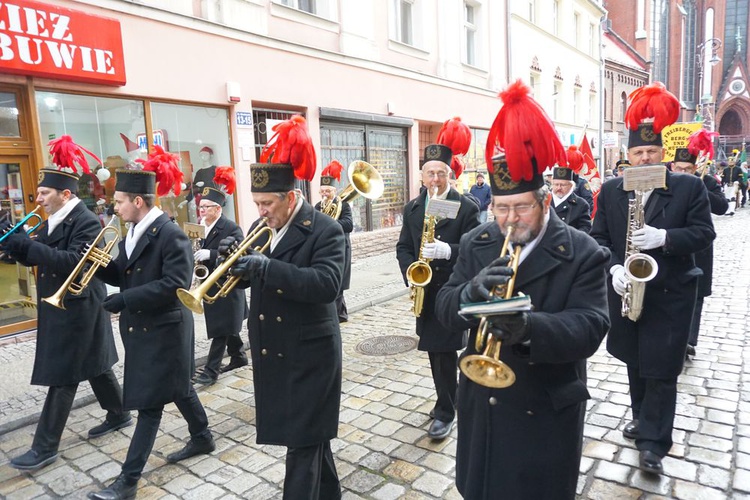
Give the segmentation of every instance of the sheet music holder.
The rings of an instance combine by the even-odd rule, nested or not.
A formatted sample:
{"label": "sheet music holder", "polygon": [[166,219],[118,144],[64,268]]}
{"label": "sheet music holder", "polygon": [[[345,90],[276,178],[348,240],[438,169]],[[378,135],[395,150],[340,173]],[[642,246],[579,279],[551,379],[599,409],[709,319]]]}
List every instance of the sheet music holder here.
{"label": "sheet music holder", "polygon": [[494,316],[518,313],[519,312],[530,311],[532,307],[530,296],[518,293],[520,294],[509,299],[500,299],[489,301],[462,304],[458,314],[467,319],[472,318],[476,319],[485,316]]}

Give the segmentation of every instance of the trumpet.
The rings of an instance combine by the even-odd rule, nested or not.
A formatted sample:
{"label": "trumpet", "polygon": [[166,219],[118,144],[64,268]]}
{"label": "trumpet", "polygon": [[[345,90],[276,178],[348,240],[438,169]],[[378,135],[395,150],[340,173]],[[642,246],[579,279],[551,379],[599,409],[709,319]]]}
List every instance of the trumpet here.
{"label": "trumpet", "polygon": [[[468,355],[462,358],[459,365],[462,372],[472,381],[483,386],[493,388],[505,388],[510,386],[515,382],[516,376],[512,369],[500,360],[501,341],[497,339],[489,332],[490,321],[486,315],[480,321],[475,340],[475,349],[479,354]],[[513,274],[505,285],[493,288],[492,295],[504,299],[512,298],[515,279],[520,259],[521,245],[516,245],[508,266],[512,268]],[[500,257],[506,256],[514,226],[510,225],[507,228],[507,233],[501,250]]]}
{"label": "trumpet", "polygon": [[347,175],[349,180],[349,184],[339,195],[337,201],[335,197],[331,200],[325,199],[321,203],[321,211],[327,215],[335,219],[339,218],[341,214],[343,203],[351,201],[359,195],[372,200],[379,198],[383,194],[384,188],[384,183],[382,177],[372,165],[364,161],[356,160],[351,163],[347,170]]}
{"label": "trumpet", "polygon": [[27,235],[31,235],[43,222],[42,218],[37,212],[42,206],[38,206],[28,214],[11,228],[6,231],[0,238],[0,244],[2,244],[9,235],[23,228],[23,227],[32,217],[36,217],[37,223],[33,226],[26,230]]}
{"label": "trumpet", "polygon": [[[109,224],[103,228],[98,234],[67,279],[53,295],[42,299],[45,302],[60,309],[65,310],[63,302],[64,297],[68,292],[76,296],[81,294],[91,281],[99,267],[107,267],[112,258],[111,252],[114,246],[120,239],[120,234],[116,225],[117,217],[113,217]],[[105,243],[103,248],[99,248],[100,243],[105,240],[105,235],[111,232],[115,236]],[[78,282],[74,282],[89,261],[91,265],[83,274]]]}
{"label": "trumpet", "polygon": [[[181,288],[177,290],[177,296],[184,305],[197,314],[204,314],[203,302],[211,304],[220,298],[226,297],[234,288],[241,279],[237,277],[229,275],[222,284],[218,285],[219,280],[229,273],[229,270],[239,258],[243,256],[250,249],[263,253],[270,247],[273,231],[267,225],[267,218],[263,218],[260,222],[227,257],[199,286],[192,290]],[[263,246],[252,248],[256,241],[266,233],[268,238]],[[214,295],[208,295],[208,291],[215,285],[220,287]]]}

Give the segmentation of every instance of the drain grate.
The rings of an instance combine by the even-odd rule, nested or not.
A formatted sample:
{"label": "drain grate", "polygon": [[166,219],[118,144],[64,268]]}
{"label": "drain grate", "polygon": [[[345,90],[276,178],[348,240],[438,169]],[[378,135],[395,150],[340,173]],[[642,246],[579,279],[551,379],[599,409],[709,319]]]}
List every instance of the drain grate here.
{"label": "drain grate", "polygon": [[369,355],[389,355],[403,353],[417,348],[417,339],[408,336],[390,335],[384,335],[363,340],[356,347],[356,351],[362,354]]}

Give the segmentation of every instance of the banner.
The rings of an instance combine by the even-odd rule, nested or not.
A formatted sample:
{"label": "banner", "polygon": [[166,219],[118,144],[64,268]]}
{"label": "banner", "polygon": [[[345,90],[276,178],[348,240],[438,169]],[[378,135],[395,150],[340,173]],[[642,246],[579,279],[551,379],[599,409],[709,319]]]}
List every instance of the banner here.
{"label": "banner", "polygon": [[578,174],[582,177],[586,179],[592,192],[594,205],[591,209],[591,216],[593,220],[596,211],[597,205],[598,194],[601,188],[601,177],[598,171],[593,155],[590,144],[588,140],[585,131],[579,148],[584,158],[584,164],[581,170]]}
{"label": "banner", "polygon": [[677,148],[686,148],[688,143],[688,137],[702,128],[702,122],[690,122],[686,123],[675,123],[664,128],[661,132],[664,150],[664,155],[662,161],[666,162],[674,160],[675,154]]}

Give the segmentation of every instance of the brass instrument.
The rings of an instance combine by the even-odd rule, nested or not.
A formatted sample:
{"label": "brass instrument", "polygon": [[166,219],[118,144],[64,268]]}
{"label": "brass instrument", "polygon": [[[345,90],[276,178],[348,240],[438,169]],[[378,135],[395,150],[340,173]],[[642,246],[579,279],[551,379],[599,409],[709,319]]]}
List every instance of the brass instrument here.
{"label": "brass instrument", "polygon": [[431,281],[432,277],[432,270],[429,264],[431,260],[423,256],[425,244],[434,242],[434,235],[437,217],[425,214],[419,253],[418,260],[410,264],[406,272],[406,277],[411,289],[410,292],[410,298],[412,301],[412,311],[415,317],[420,317],[423,308],[425,288]]}
{"label": "brass instrument", "polygon": [[[200,240],[205,238],[205,226],[199,224],[189,223],[185,222],[183,228],[188,237],[191,241],[193,253],[194,253],[201,249],[201,244]],[[191,283],[191,289],[192,289],[199,285],[203,280],[207,278],[209,274],[209,270],[206,265],[195,262],[194,264],[193,275]]]}
{"label": "brass instrument", "polygon": [[[241,279],[228,273],[230,269],[238,259],[251,249],[263,253],[270,247],[273,234],[272,229],[267,226],[267,219],[263,218],[259,224],[252,230],[226,258],[199,286],[192,290],[181,288],[177,290],[177,296],[183,304],[194,312],[200,314],[204,312],[203,302],[210,304],[221,298],[226,297],[234,288]],[[264,233],[268,235],[268,239],[262,247],[251,247]],[[215,284],[220,287],[214,295],[210,296],[208,292]],[[227,276],[222,284],[218,285],[218,281]]]}
{"label": "brass instrument", "polygon": [[626,246],[624,267],[626,276],[628,280],[622,299],[621,313],[622,317],[626,317],[632,321],[638,321],[642,313],[646,283],[654,278],[658,271],[658,265],[654,258],[640,251],[632,242],[632,233],[644,227],[643,191],[635,190],[633,199],[628,200],[628,223],[626,237]]}
{"label": "brass instrument", "polygon": [[38,206],[28,214],[11,228],[6,231],[0,238],[0,244],[11,234],[23,228],[23,227],[32,217],[36,217],[38,221],[35,225],[26,230],[27,235],[31,235],[43,222],[42,217],[37,213],[41,206]]}
{"label": "brass instrument", "polygon": [[321,202],[321,211],[327,215],[335,219],[339,218],[342,210],[343,202],[350,202],[359,195],[372,200],[379,198],[383,194],[384,188],[384,183],[382,177],[372,165],[364,161],[356,160],[351,163],[347,169],[347,175],[349,180],[349,184],[339,195],[337,200],[335,196],[331,201],[326,198]]}
{"label": "brass instrument", "polygon": [[[505,388],[511,386],[515,382],[516,376],[512,369],[500,360],[501,341],[495,338],[489,331],[491,321],[485,315],[480,321],[475,340],[475,349],[479,354],[466,355],[460,361],[459,366],[464,375],[477,384],[491,388]],[[503,299],[510,299],[513,295],[515,280],[520,259],[522,245],[515,245],[514,251],[508,264],[514,272],[506,284],[493,288],[492,295]],[[510,225],[507,228],[507,233],[501,250],[500,257],[506,256],[514,226]]]}
{"label": "brass instrument", "polygon": [[[63,299],[67,292],[77,296],[81,294],[91,281],[99,267],[107,267],[112,258],[112,250],[121,237],[118,227],[119,222],[117,217],[113,217],[108,224],[98,234],[67,279],[53,295],[42,299],[45,302],[60,309],[65,310]],[[89,261],[91,265],[85,271],[78,282],[74,282]],[[113,238],[105,242],[106,233],[113,233]],[[104,246],[100,249],[99,244],[104,241]]]}

